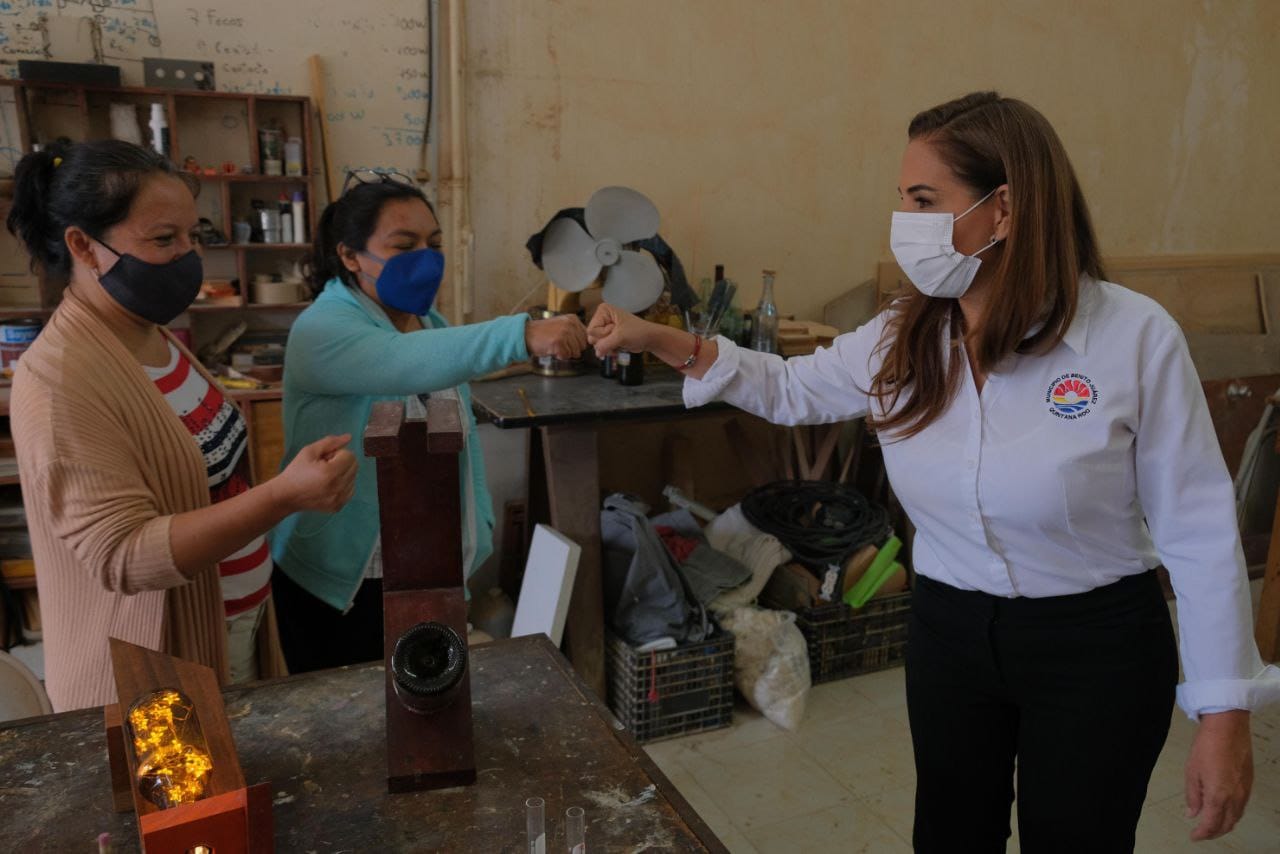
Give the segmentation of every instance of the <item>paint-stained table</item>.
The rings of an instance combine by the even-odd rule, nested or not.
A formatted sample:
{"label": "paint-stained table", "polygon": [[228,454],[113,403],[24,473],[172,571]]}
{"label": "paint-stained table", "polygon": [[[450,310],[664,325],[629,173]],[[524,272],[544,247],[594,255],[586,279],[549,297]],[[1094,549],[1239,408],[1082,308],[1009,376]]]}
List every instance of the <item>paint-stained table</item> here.
{"label": "paint-stained table", "polygon": [[[513,852],[525,850],[525,799],[539,795],[546,800],[548,851],[564,850],[564,810],[572,805],[585,807],[589,850],[616,852],[657,850],[725,852],[721,843],[544,636],[479,645],[472,650],[475,737],[478,781],[470,787],[388,796],[385,782],[384,677],[381,665],[373,664],[308,674],[226,690],[224,698],[247,783],[273,783],[276,851],[383,851]],[[133,815],[113,813],[101,708],[0,725],[0,851],[89,851],[102,831],[109,831],[120,852],[138,850]]]}

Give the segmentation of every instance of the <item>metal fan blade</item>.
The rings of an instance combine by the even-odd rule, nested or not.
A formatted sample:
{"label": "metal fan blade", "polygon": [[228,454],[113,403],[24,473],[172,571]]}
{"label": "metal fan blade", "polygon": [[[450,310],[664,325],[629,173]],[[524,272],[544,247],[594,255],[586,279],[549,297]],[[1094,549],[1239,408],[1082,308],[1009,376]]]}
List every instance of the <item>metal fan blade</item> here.
{"label": "metal fan blade", "polygon": [[585,209],[585,219],[588,231],[596,240],[611,239],[624,244],[653,237],[658,231],[660,219],[658,210],[649,199],[637,191],[624,187],[607,187],[594,192]]}
{"label": "metal fan blade", "polygon": [[654,304],[662,294],[664,283],[662,272],[653,257],[645,251],[622,251],[619,263],[607,268],[603,293],[604,301],[633,313],[642,312]]}
{"label": "metal fan blade", "polygon": [[602,268],[595,254],[596,241],[573,219],[565,217],[556,220],[546,229],[542,249],[542,266],[553,284],[560,289],[573,292],[580,292],[596,281]]}

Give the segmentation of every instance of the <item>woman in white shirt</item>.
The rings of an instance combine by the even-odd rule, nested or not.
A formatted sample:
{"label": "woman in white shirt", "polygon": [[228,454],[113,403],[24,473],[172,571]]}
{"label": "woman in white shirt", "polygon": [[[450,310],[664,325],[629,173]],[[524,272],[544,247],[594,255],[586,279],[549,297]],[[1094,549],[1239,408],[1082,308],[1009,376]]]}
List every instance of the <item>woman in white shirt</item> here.
{"label": "woman in white shirt", "polygon": [[[719,398],[779,424],[815,424],[866,416],[879,433],[892,486],[918,529],[913,552],[917,576],[907,659],[907,696],[917,772],[914,842],[917,852],[1004,851],[1017,769],[1019,835],[1024,851],[1131,851],[1150,773],[1165,741],[1174,698],[1200,724],[1186,767],[1187,813],[1200,816],[1194,840],[1227,834],[1243,813],[1252,784],[1249,709],[1280,696],[1280,670],[1263,666],[1252,638],[1249,595],[1229,479],[1182,332],[1159,304],[1105,280],[1089,213],[1066,153],[1048,121],[1029,105],[991,93],[975,93],[919,114],[911,123],[900,176],[901,210],[893,215],[890,246],[916,288],[867,324],[811,356],[786,360],[640,320],[612,306],[601,307],[588,331],[598,353],[646,349],[686,373],[684,400],[691,408]],[[1184,680],[1179,686],[1174,635],[1153,566],[1167,566],[1177,595]]]}

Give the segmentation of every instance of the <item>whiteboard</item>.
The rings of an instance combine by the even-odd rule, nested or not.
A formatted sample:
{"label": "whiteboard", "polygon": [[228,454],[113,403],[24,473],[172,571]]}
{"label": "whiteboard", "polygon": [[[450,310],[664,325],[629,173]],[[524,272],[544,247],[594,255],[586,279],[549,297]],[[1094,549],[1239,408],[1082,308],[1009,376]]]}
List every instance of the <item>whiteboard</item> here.
{"label": "whiteboard", "polygon": [[[431,99],[428,7],[432,0],[270,0],[220,0],[215,5],[183,0],[0,0],[0,77],[16,78],[18,59],[84,61],[96,55],[109,64],[120,66],[124,86],[143,86],[142,58],[150,56],[214,62],[216,88],[221,91],[312,96],[307,58],[314,53],[323,59],[326,75],[326,117],[329,123],[330,163],[339,178],[352,168],[392,168],[412,174],[420,165]],[[0,172],[10,173],[22,151],[10,91],[0,92],[6,103],[0,111]],[[315,166],[322,169],[317,140]]]}

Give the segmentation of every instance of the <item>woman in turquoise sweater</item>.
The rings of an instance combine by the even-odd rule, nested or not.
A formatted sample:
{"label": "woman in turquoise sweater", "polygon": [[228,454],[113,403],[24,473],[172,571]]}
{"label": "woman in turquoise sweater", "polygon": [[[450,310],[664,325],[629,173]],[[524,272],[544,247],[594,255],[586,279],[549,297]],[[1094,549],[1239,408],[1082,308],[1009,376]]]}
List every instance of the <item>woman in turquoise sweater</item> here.
{"label": "woman in turquoise sweater", "polygon": [[374,402],[457,388],[469,431],[461,462],[464,568],[469,575],[491,554],[494,516],[466,381],[534,355],[577,356],[586,345],[585,329],[575,316],[531,322],[525,314],[452,328],[431,306],[443,272],[440,228],[431,205],[410,179],[395,173],[352,173],[343,194],[322,213],[317,229],[309,281],[316,301],[296,319],[288,339],[284,376],[285,465],[308,444],[323,436],[349,433],[359,462],[354,497],[338,514],[299,513],[289,517],[272,534],[272,551],[276,568],[272,582],[283,649],[291,672],[302,672],[383,658],[379,515],[374,462],[361,454],[357,444]]}

